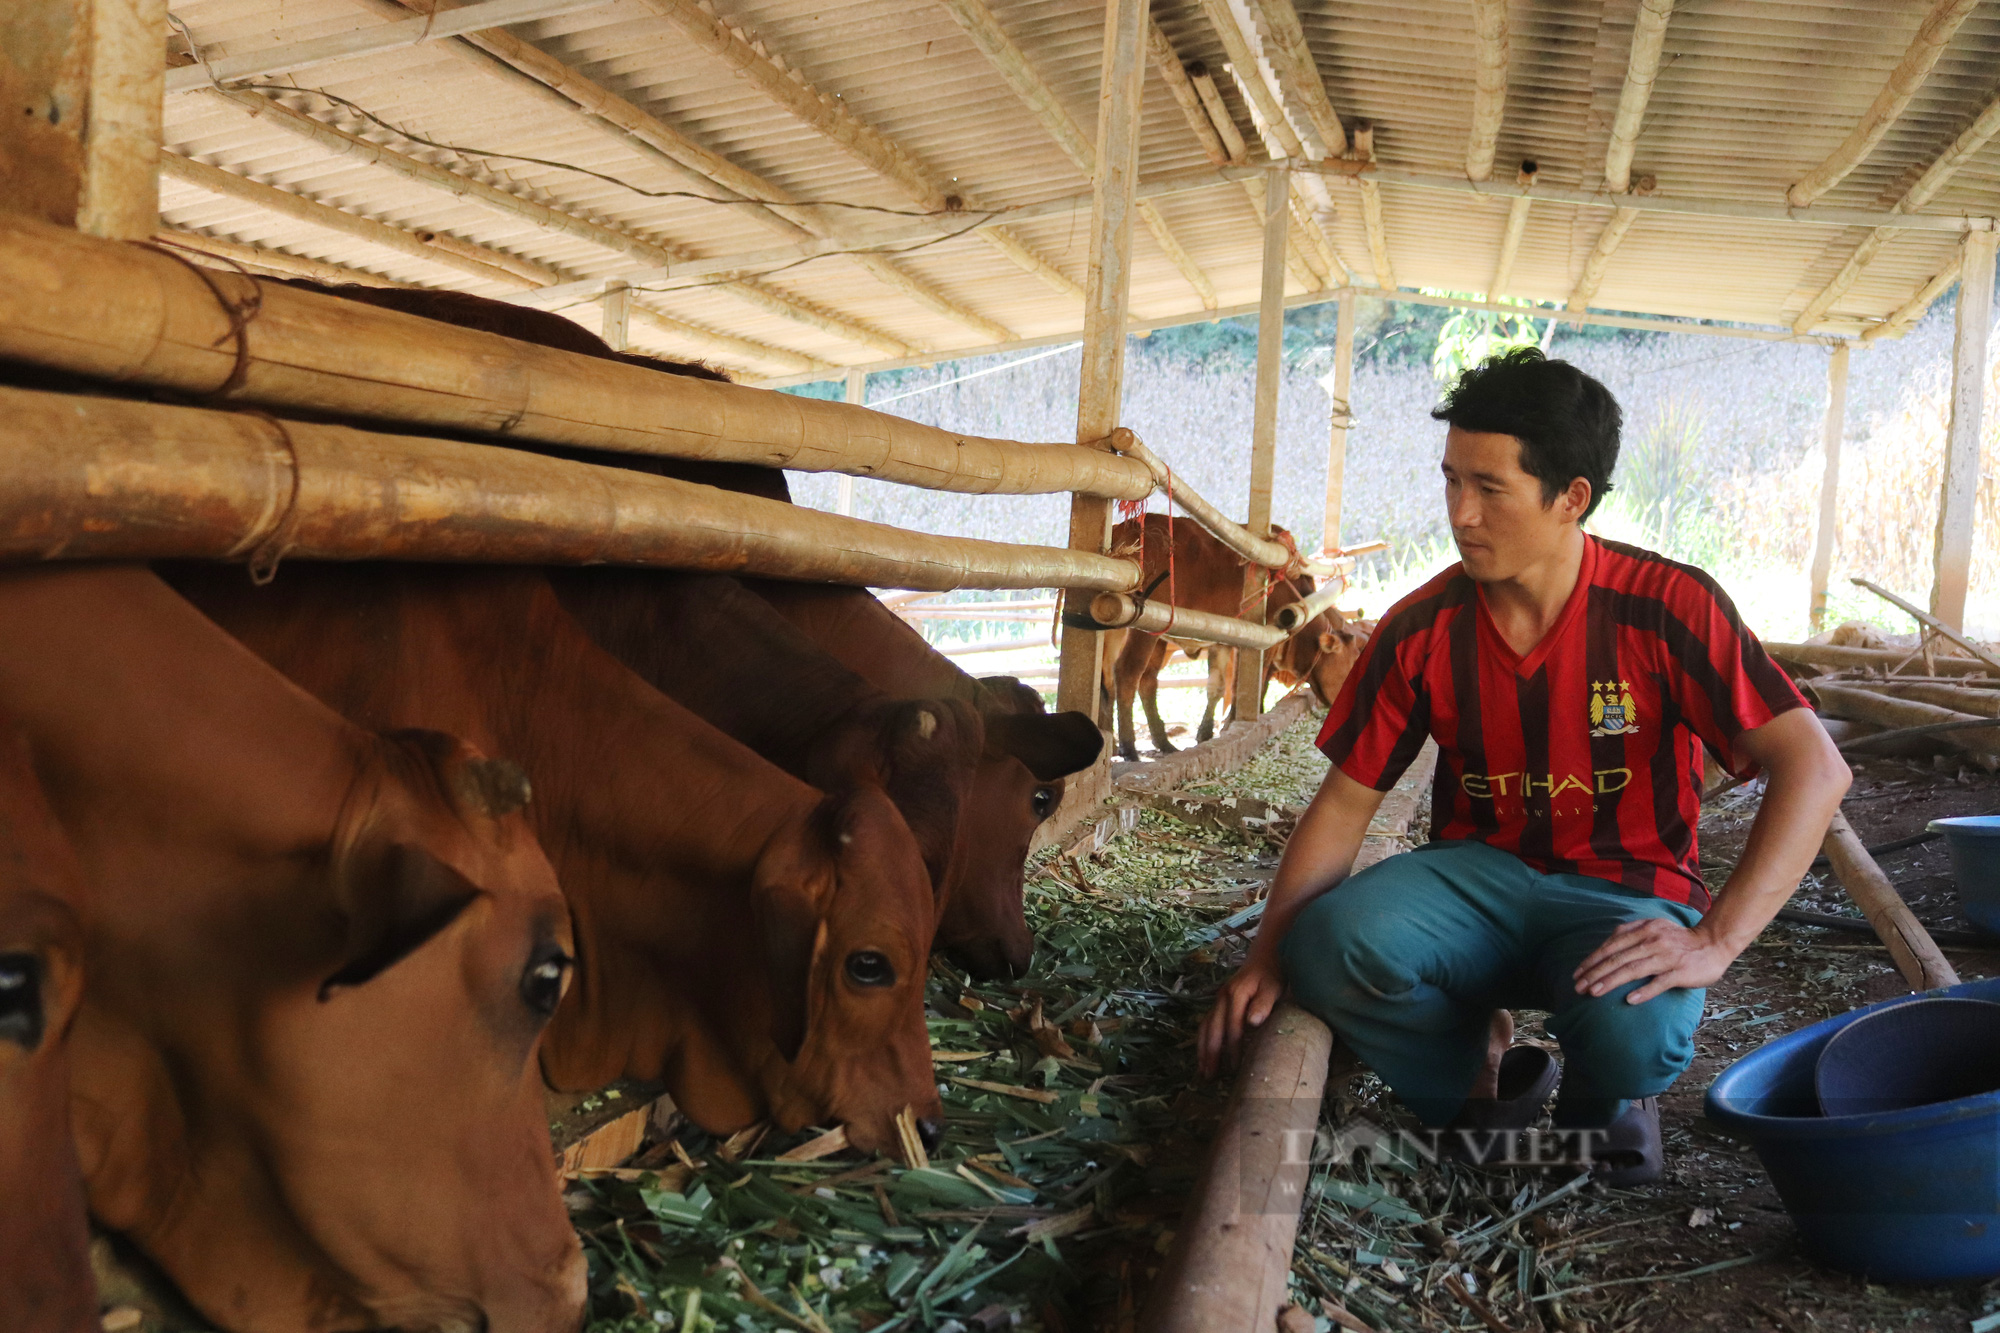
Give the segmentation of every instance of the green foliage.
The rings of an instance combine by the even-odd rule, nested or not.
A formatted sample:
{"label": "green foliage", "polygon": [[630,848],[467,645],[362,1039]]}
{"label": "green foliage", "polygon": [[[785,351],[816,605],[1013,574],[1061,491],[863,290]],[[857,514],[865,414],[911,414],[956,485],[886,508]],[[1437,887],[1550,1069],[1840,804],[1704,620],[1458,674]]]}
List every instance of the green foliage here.
{"label": "green foliage", "polygon": [[[1442,385],[1454,382],[1468,369],[1516,347],[1541,345],[1544,333],[1531,315],[1467,309],[1453,311],[1440,328],[1430,362],[1433,375]],[[1477,294],[1425,290],[1429,294],[1473,299]],[[1528,308],[1529,302],[1503,297],[1500,303]]]}

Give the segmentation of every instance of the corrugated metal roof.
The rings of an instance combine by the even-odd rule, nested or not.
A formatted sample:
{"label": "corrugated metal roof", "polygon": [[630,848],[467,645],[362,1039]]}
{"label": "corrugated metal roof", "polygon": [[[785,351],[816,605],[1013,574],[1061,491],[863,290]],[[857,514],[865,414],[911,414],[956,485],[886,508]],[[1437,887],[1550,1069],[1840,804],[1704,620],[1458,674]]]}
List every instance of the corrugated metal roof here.
{"label": "corrugated metal roof", "polygon": [[[1632,167],[1660,196],[1782,207],[1785,189],[1828,156],[1862,116],[1932,6],[1932,0],[1682,0],[1674,8]],[[458,147],[547,159],[615,177],[425,146],[307,92],[270,94],[294,109],[411,157],[696,258],[727,256],[785,245],[797,235],[743,207],[688,198],[689,178],[614,129],[434,42],[259,80],[332,95],[408,133]],[[905,150],[933,180],[988,209],[1083,193],[1090,184],[943,6],[882,0],[714,0],[710,9],[807,83]],[[799,199],[864,206],[819,211],[852,245],[922,210],[902,188],[800,119],[667,16],[676,0],[618,0],[508,30],[694,142]],[[645,296],[651,307],[697,330],[672,336],[635,322],[635,346],[714,359],[752,377],[798,371],[797,355],[835,366],[882,361],[887,341],[941,356],[991,345],[993,338],[837,255],[765,273],[751,292],[716,281]],[[167,146],[200,161],[405,230],[439,233],[544,265],[566,280],[615,278],[643,267],[635,257],[330,150],[204,91],[168,97]],[[1344,122],[1371,121],[1383,165],[1448,178],[1462,172],[1472,113],[1474,42],[1469,0],[1295,0],[1326,93]],[[1646,212],[1614,254],[1591,305],[1611,310],[1788,326],[1844,263],[1867,229]],[[1597,191],[1629,53],[1638,0],[1513,0],[1508,90],[1494,179],[1531,157],[1546,185]],[[1882,141],[1817,203],[1884,211],[2000,90],[2000,0],[1975,10]],[[1507,203],[1386,181],[1379,184],[1389,256],[1402,285],[1483,293],[1496,264]],[[499,294],[517,290],[170,179],[161,197],[166,224],[417,283]],[[1079,329],[1082,304],[968,233],[896,255],[902,272],[983,321],[1028,340]],[[1080,0],[988,0],[998,22],[1087,135],[1095,123],[1104,11]],[[1228,307],[1256,300],[1261,227],[1241,187],[1224,182],[1157,202],[1168,229]],[[205,55],[347,31],[385,22],[381,0],[178,0],[174,11]],[[1609,213],[1608,206],[1538,200],[1532,207],[1508,294],[1565,302]],[[1818,327],[1850,334],[1887,317],[1954,258],[1955,234],[1909,230],[1889,243]],[[1238,131],[1260,150],[1249,105],[1228,72],[1224,44],[1196,0],[1159,0],[1153,16],[1182,60],[1206,62]],[[1203,169],[1209,160],[1157,69],[1147,68],[1141,176]],[[1155,321],[1202,310],[1195,288],[1143,225],[1134,237],[1133,315]],[[1089,217],[1079,212],[1008,224],[1015,238],[1073,284],[1085,278]],[[1983,215],[2000,212],[2000,145],[1988,144],[1923,211]],[[1325,232],[1358,284],[1374,280],[1356,186],[1331,179]],[[700,336],[701,328],[796,355],[765,358]],[[573,304],[567,313],[595,324],[595,307]]]}

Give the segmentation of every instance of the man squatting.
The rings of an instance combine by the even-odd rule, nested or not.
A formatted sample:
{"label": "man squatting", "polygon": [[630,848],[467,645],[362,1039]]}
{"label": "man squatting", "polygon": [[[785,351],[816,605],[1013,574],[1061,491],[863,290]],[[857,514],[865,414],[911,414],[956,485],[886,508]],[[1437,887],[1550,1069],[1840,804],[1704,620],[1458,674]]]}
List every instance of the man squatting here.
{"label": "man squatting", "polygon": [[[1621,411],[1602,383],[1529,347],[1468,370],[1432,415],[1448,424],[1442,464],[1447,514],[1461,559],[1387,612],[1332,708],[1317,742],[1333,765],[1285,849],[1253,947],[1203,1023],[1198,1054],[1205,1075],[1233,1061],[1246,1027],[1262,1025],[1284,992],[1328,1023],[1428,1128],[1461,1131],[1443,1141],[1476,1160],[1493,1160],[1536,1123],[1559,1080],[1553,1123],[1572,1147],[1609,1184],[1656,1180],[1661,1169],[1658,1097],[1689,1064],[1705,993],[1777,912],[1807,870],[1852,775],[1800,694],[1742,623],[1728,596],[1701,570],[1582,531],[1609,488],[1619,449]],[[1699,871],[1696,846],[1704,747],[1738,777],[1765,772],[1767,789],[1739,863],[1712,900]],[[1430,842],[1352,874],[1353,861],[1381,800],[1429,736],[1438,746]],[[1513,1045],[1512,1008],[1544,1009],[1563,1064],[1537,1046]]]}

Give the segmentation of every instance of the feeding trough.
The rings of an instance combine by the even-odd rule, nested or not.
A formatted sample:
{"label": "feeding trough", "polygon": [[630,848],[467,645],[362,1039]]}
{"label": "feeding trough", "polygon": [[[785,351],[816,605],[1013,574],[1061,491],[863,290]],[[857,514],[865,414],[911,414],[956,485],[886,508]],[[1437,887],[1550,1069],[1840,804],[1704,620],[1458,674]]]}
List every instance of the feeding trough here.
{"label": "feeding trough", "polygon": [[[1929,1048],[1947,1066],[1952,1058],[1945,1049],[1974,1030],[1963,1009],[1942,1021],[1930,1006],[1941,1000],[2000,1002],[2000,979],[1989,979],[1896,999],[1830,1018],[1767,1044],[1730,1066],[1708,1090],[1705,1111],[1712,1123],[1752,1144],[1796,1225],[1806,1252],[1817,1262],[1879,1281],[1935,1284],[2000,1275],[2000,1082],[1985,1080],[1984,1090],[1913,1105],[1917,1047]],[[1885,1108],[1831,1116],[1821,1110],[1822,1085],[1832,1093],[1834,1106],[1861,1104],[1870,1068],[1876,1071],[1871,1102]],[[1964,1094],[1965,1084],[1926,1076],[1927,1091]]]}

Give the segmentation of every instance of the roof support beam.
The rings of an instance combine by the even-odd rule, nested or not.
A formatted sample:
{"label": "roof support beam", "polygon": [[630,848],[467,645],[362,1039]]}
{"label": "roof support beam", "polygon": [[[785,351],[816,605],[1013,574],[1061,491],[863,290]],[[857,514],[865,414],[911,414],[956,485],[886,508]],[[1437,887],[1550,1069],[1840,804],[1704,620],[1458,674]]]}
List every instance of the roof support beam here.
{"label": "roof support beam", "polygon": [[[1530,197],[1525,193],[1510,201],[1498,259],[1487,293],[1487,299],[1497,301],[1506,294],[1531,205]],[[1517,183],[1525,190],[1532,189],[1538,170],[1534,161],[1523,161],[1517,176]]]}
{"label": "roof support beam", "polygon": [[[1288,207],[1289,173],[1281,166],[1270,167],[1266,180],[1267,219],[1263,235],[1259,312],[1253,404],[1253,425],[1245,528],[1252,538],[1270,539],[1280,388],[1283,364],[1284,252],[1288,244],[1288,218],[1278,214],[1274,204]],[[1263,653],[1240,646],[1235,663],[1234,716],[1242,720],[1262,714],[1265,683]],[[1268,599],[1263,595],[1271,580],[1270,570],[1246,563],[1243,578],[1243,603],[1238,616],[1256,625],[1264,622]]]}
{"label": "roof support beam", "polygon": [[1978,0],[1935,0],[1903,56],[1858,123],[1825,161],[1791,186],[1786,197],[1794,207],[1805,207],[1835,186],[1868,156],[1920,87],[1963,22],[1978,7]]}
{"label": "roof support beam", "polygon": [[[2000,98],[1996,98],[1920,176],[1890,210],[1895,213],[1915,213],[1937,195],[1955,174],[2000,131]],[[1801,332],[1809,331],[1849,289],[1886,243],[1902,234],[1902,227],[1877,227],[1850,255],[1834,278],[1810,301],[1793,326]]]}
{"label": "roof support beam", "polygon": [[1262,129],[1273,138],[1273,155],[1303,160],[1310,157],[1302,141],[1286,117],[1282,103],[1262,75],[1257,54],[1230,7],[1229,0],[1200,0],[1200,7],[1221,40],[1231,68]]}
{"label": "roof support beam", "polygon": [[[1375,181],[1362,177],[1355,177],[1361,200],[1362,212],[1377,286],[1386,290],[1395,290],[1399,286],[1388,251],[1386,229],[1382,213],[1379,188]],[[1365,122],[1356,122],[1354,144],[1355,156],[1366,163],[1374,161],[1373,126]]]}
{"label": "roof support beam", "polygon": [[305,41],[279,43],[235,54],[224,48],[197,51],[198,63],[167,72],[165,90],[169,94],[193,91],[218,83],[265,77],[309,68],[317,65],[448,38],[464,32],[562,15],[602,5],[606,0],[485,0],[444,14],[417,16]]}
{"label": "roof support beam", "polygon": [[1293,101],[1323,143],[1326,156],[1340,157],[1348,151],[1347,133],[1330,101],[1292,0],[1249,0],[1263,45],[1264,53],[1284,93]]}
{"label": "roof support beam", "polygon": [[1900,338],[1927,313],[1930,307],[1959,277],[1960,261],[1955,257],[1950,264],[1923,284],[1913,296],[1880,324],[1864,331],[1860,336],[1863,342],[1872,342],[1887,338]]}
{"label": "roof support beam", "polygon": [[1823,627],[1832,559],[1838,525],[1838,487],[1840,456],[1843,441],[1850,345],[1843,342],[1831,349],[1828,376],[1828,402],[1823,421],[1822,441],[1824,462],[1814,549],[1810,570],[1809,622],[1812,633],[1817,634]]}
{"label": "roof support beam", "polygon": [[[1078,443],[1102,447],[1120,423],[1129,298],[1132,227],[1143,105],[1144,29],[1149,0],[1107,0],[1094,157],[1100,169],[1092,174],[1093,209],[1081,358],[1077,432]],[[1102,634],[1065,623],[1061,631],[1057,706],[1097,720],[1103,649]],[[1109,550],[1113,509],[1110,500],[1078,494],[1072,497],[1067,546],[1099,555]],[[1071,593],[1067,609],[1088,614],[1088,596]]]}
{"label": "roof support beam", "polygon": [[167,179],[281,215],[305,224],[340,233],[411,258],[453,269],[480,282],[530,289],[561,282],[561,274],[531,261],[438,232],[413,232],[339,209],[166,150],[160,157],[160,172]]}
{"label": "roof support beam", "polygon": [[[409,180],[482,205],[495,212],[622,254],[643,264],[665,266],[689,259],[687,253],[506,192],[477,180],[407,156],[324,123],[260,94],[237,91],[213,94],[268,123],[338,155],[376,166]],[[720,281],[716,288],[758,308],[858,344],[902,356],[918,349],[912,344],[749,280]]]}
{"label": "roof support beam", "polygon": [[[502,29],[469,33],[446,44],[453,55],[487,74],[552,102],[566,114],[577,115],[647,161],[661,165],[705,193],[718,190],[739,199],[762,201],[767,207],[736,205],[738,211],[790,240],[838,236],[842,230],[811,207],[798,207],[792,195],[764,178],[699,145],[638,106],[608,90],[532,44]],[[857,257],[853,262],[911,300],[989,340],[1013,338],[1015,332],[954,301],[884,255]],[[406,14],[408,8],[397,0],[361,0],[378,13]]]}
{"label": "roof support beam", "polygon": [[1149,18],[1146,27],[1146,39],[1148,55],[1161,77],[1211,164],[1221,167],[1234,160],[1202,104],[1201,97],[1186,67],[1164,32]]}
{"label": "roof support beam", "polygon": [[[1054,91],[1004,29],[984,0],[939,0],[1086,179],[1095,179],[1097,162],[1095,148]],[[1212,282],[1192,259],[1152,202],[1139,203],[1137,211],[1160,247],[1196,293],[1204,306],[1212,309],[1219,302]]]}
{"label": "roof support beam", "polygon": [[[693,0],[641,0],[645,7],[673,24],[698,45],[729,64],[746,82],[864,165],[886,179],[922,207],[940,212],[979,211],[978,205],[961,191],[949,187],[900,145],[856,118],[843,104],[811,87],[800,74],[765,52],[744,33]],[[978,228],[978,234],[1020,267],[1063,295],[1080,297],[1084,290],[1002,225]]]}
{"label": "roof support beam", "polygon": [[1605,189],[1614,194],[1624,194],[1630,187],[1631,166],[1643,120],[1659,70],[1666,31],[1675,0],[1640,0],[1626,72],[1607,148],[1604,173]]}
{"label": "roof support beam", "polygon": [[1472,0],[1475,55],[1475,82],[1472,123],[1468,139],[1465,170],[1468,180],[1485,181],[1491,176],[1506,100],[1509,57],[1509,37],[1507,25],[1507,0]]}
{"label": "roof support beam", "polygon": [[300,278],[333,285],[352,284],[379,287],[403,287],[411,285],[367,271],[241,242],[208,236],[198,232],[168,228],[157,233],[154,239],[161,244],[223,261],[228,264],[274,276]]}
{"label": "roof support beam", "polygon": [[150,238],[159,227],[157,159],[161,149],[163,44],[167,13],[166,0],[95,0],[89,5],[65,6],[90,28],[89,87],[82,146],[82,174],[76,219],[78,230],[110,239],[143,240]]}
{"label": "roof support beam", "polygon": [[1953,377],[1936,535],[1935,575],[1929,603],[1931,614],[1955,631],[1963,629],[1977,516],[1977,496],[1983,436],[1982,423],[1989,372],[1987,350],[1991,324],[1999,233],[1969,233],[1962,243],[1953,361]]}
{"label": "roof support beam", "polygon": [[[1615,210],[1600,232],[1566,305],[1566,309],[1572,316],[1584,313],[1597,293],[1613,255],[1638,218],[1638,210],[1620,207]],[[1573,326],[1582,322],[1572,319]]]}
{"label": "roof support beam", "polygon": [[[1222,99],[1213,77],[1201,61],[1179,67],[1196,97],[1196,110],[1185,109],[1200,138],[1202,122],[1233,165],[1242,166],[1249,162],[1248,145]],[[1316,290],[1325,286],[1325,275],[1307,266],[1304,255],[1310,244],[1309,239],[1302,234],[1286,251],[1287,270],[1302,290]],[[1239,183],[1261,228],[1264,222],[1263,181],[1261,173],[1240,179]],[[1167,54],[1172,56],[1172,47],[1167,45]],[[1162,33],[1159,42],[1166,43]]]}

